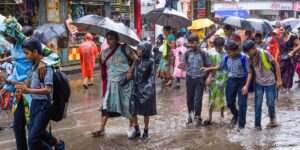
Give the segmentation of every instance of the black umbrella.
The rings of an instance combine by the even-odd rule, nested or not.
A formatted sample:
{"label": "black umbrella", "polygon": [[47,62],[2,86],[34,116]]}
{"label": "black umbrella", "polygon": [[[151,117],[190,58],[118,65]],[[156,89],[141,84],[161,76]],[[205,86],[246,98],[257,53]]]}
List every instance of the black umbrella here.
{"label": "black umbrella", "polygon": [[222,24],[227,24],[235,27],[239,29],[244,29],[253,31],[254,30],[255,32],[255,29],[251,24],[250,22],[242,18],[234,16],[227,16],[229,17],[219,18],[221,19],[217,19],[213,20],[217,23]]}
{"label": "black umbrella", "polygon": [[48,23],[50,24],[45,24],[41,26],[34,30],[34,37],[41,41],[41,42],[45,44],[47,42],[57,37],[59,37],[63,35],[66,31],[66,29],[64,25],[62,24]]}
{"label": "black umbrella", "polygon": [[145,19],[146,19],[155,24],[161,25],[164,26],[170,26],[173,28],[179,28],[188,27],[192,25],[192,24],[191,20],[187,18],[184,14],[172,8],[166,7],[165,8],[161,8],[155,9],[151,11],[145,15]]}
{"label": "black umbrella", "polygon": [[87,15],[82,17],[81,17],[75,20],[72,24],[81,29],[86,31],[91,32],[90,30],[94,31],[93,27],[97,25],[103,18],[104,20],[104,17],[96,15]]}

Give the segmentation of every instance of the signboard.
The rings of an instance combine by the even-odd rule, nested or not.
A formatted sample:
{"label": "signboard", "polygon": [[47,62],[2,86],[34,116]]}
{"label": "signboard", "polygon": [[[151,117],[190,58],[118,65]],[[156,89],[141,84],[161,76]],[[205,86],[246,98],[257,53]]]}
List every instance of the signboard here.
{"label": "signboard", "polygon": [[296,1],[298,2],[294,2],[293,6],[293,10],[296,11],[300,11],[300,1]]}
{"label": "signboard", "polygon": [[59,0],[48,0],[46,1],[47,3],[47,21],[50,22],[60,22],[59,4]]}
{"label": "signboard", "polygon": [[216,2],[218,3],[214,3],[212,9],[213,7],[214,11],[223,10],[237,10],[235,9],[242,10],[240,9],[247,10],[293,10],[293,2],[237,2]]}
{"label": "signboard", "polygon": [[197,2],[197,18],[200,19],[206,18],[206,4],[205,0],[201,0]]}

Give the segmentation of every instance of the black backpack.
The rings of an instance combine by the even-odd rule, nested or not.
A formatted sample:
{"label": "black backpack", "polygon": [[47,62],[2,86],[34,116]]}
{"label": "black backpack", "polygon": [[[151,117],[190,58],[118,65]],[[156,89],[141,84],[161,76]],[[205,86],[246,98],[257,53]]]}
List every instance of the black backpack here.
{"label": "black backpack", "polygon": [[60,69],[53,69],[53,101],[51,105],[51,114],[50,116],[51,120],[58,122],[59,121],[66,117],[68,103],[71,93],[71,91],[67,75],[59,70]]}

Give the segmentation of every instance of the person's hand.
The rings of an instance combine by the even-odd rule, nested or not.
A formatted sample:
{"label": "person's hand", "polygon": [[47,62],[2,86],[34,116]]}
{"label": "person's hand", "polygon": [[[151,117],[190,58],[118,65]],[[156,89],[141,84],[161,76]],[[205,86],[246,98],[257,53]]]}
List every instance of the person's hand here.
{"label": "person's hand", "polygon": [[243,90],[241,90],[243,95],[246,95],[248,92],[248,86],[245,85],[242,89]]}
{"label": "person's hand", "polygon": [[293,55],[292,53],[288,53],[288,57],[290,58],[294,56]]}
{"label": "person's hand", "polygon": [[1,84],[7,84],[8,82],[8,81],[5,77],[1,76],[0,75],[0,80]]}
{"label": "person's hand", "polygon": [[46,74],[46,64],[44,62],[40,61],[37,68],[38,72],[39,78],[43,80]]}
{"label": "person's hand", "polygon": [[16,88],[17,92],[24,93],[29,93],[29,88],[26,87],[25,83],[21,82],[20,83],[16,85]]}
{"label": "person's hand", "polygon": [[0,63],[4,62],[6,60],[4,59],[0,59]]}
{"label": "person's hand", "polygon": [[126,77],[128,80],[132,79],[132,72],[127,72],[126,75]]}
{"label": "person's hand", "polygon": [[199,69],[201,70],[199,71],[205,72],[209,72],[211,70],[209,68],[203,67]]}
{"label": "person's hand", "polygon": [[207,78],[205,84],[206,86],[210,86],[212,81],[212,79],[211,78]]}
{"label": "person's hand", "polygon": [[282,81],[283,80],[279,79],[276,81],[276,86],[278,89],[282,87]]}

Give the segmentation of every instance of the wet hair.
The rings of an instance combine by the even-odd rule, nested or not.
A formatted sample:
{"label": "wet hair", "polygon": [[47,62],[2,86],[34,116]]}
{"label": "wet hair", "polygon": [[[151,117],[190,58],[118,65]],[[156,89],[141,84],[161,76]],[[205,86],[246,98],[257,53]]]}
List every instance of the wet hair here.
{"label": "wet hair", "polygon": [[262,40],[263,36],[261,32],[260,34],[259,32],[255,34],[255,38],[261,38]]}
{"label": "wet hair", "polygon": [[291,27],[290,25],[282,25],[283,28],[289,32],[290,32],[292,28]]}
{"label": "wet hair", "polygon": [[208,27],[212,30],[214,30],[212,29],[216,30],[216,26],[217,25],[213,24]]}
{"label": "wet hair", "polygon": [[191,34],[188,38],[189,43],[190,42],[194,42],[195,41],[199,42],[199,36],[196,34]]}
{"label": "wet hair", "polygon": [[250,52],[248,51],[256,46],[256,45],[254,41],[250,40],[246,40],[243,44],[243,50],[245,53]]}
{"label": "wet hair", "polygon": [[171,26],[165,26],[164,25],[163,30],[169,31],[170,33],[171,29]]}
{"label": "wet hair", "polygon": [[120,38],[119,37],[118,33],[114,31],[109,31],[106,33],[106,37],[110,36],[117,40],[118,42]]}
{"label": "wet hair", "polygon": [[221,37],[217,37],[213,42],[213,44],[217,47],[223,47],[225,43],[225,39]]}
{"label": "wet hair", "polygon": [[237,43],[232,41],[230,42],[228,42],[225,46],[225,50],[228,51],[235,51],[233,52],[239,51],[239,47]]}
{"label": "wet hair", "polygon": [[37,50],[39,54],[42,54],[42,47],[41,42],[37,41],[39,40],[33,39],[26,39],[28,40],[24,40],[22,44],[22,48],[24,49],[25,48],[32,52],[34,52],[34,50]]}
{"label": "wet hair", "polygon": [[226,24],[223,28],[223,29],[231,31],[235,31],[235,28],[233,26]]}
{"label": "wet hair", "polygon": [[34,32],[33,28],[30,26],[24,26],[23,28],[22,26],[22,31],[25,36],[28,37],[32,36]]}

